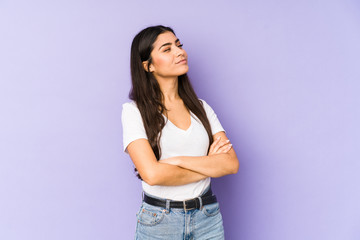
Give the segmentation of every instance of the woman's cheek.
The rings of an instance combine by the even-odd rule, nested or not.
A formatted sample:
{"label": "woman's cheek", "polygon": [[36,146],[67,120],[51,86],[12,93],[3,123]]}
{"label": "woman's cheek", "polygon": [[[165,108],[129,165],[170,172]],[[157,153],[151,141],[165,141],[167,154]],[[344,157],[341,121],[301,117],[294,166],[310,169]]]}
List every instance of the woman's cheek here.
{"label": "woman's cheek", "polygon": [[165,57],[160,57],[156,59],[156,65],[161,68],[162,67],[169,65],[169,58]]}

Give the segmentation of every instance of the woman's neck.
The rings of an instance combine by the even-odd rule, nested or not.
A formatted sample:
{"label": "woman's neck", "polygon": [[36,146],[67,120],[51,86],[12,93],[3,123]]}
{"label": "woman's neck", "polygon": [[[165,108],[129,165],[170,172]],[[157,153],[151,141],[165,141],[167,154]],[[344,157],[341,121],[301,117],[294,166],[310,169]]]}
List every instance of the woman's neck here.
{"label": "woman's neck", "polygon": [[174,77],[174,78],[161,79],[157,79],[160,86],[160,88],[164,96],[164,100],[165,106],[168,102],[169,103],[176,101],[180,99],[180,97],[178,93],[178,77]]}

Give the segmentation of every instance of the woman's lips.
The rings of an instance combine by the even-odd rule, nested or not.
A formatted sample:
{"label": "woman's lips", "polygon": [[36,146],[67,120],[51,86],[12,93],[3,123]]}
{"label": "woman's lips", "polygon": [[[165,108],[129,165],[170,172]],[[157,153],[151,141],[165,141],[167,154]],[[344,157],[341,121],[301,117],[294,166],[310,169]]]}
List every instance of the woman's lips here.
{"label": "woman's lips", "polygon": [[175,64],[180,64],[188,62],[186,61],[188,60],[185,59],[181,60]]}

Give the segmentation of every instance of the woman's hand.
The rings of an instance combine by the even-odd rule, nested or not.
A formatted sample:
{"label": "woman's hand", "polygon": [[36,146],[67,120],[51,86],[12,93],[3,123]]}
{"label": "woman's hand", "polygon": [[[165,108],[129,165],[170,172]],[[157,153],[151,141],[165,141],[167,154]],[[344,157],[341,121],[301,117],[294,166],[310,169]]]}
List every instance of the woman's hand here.
{"label": "woman's hand", "polygon": [[221,139],[220,135],[212,144],[210,147],[209,151],[208,156],[216,154],[225,153],[229,152],[232,146],[232,145],[229,140],[221,140]]}

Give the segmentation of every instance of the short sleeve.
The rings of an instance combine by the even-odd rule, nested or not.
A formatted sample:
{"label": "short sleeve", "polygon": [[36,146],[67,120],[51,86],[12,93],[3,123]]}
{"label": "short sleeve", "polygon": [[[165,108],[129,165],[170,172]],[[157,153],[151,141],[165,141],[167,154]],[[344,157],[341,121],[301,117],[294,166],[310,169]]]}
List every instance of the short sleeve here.
{"label": "short sleeve", "polygon": [[206,113],[211,126],[212,133],[213,135],[221,131],[225,131],[220,122],[216,114],[212,108],[204,100],[200,99],[203,103],[203,107],[204,107]]}
{"label": "short sleeve", "polygon": [[127,150],[127,146],[133,141],[141,138],[148,139],[146,133],[143,123],[141,115],[139,110],[137,107],[135,102],[127,102],[129,103],[124,103],[122,106],[122,115],[121,115],[123,134],[123,148],[124,152],[128,153]]}

